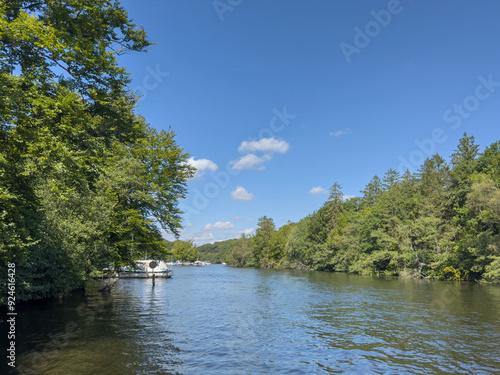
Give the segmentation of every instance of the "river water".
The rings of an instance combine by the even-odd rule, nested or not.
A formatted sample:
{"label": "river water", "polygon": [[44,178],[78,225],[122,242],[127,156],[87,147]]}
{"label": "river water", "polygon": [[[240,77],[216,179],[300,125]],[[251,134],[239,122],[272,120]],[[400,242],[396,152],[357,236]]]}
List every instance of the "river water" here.
{"label": "river water", "polygon": [[174,267],[174,279],[157,279],[154,288],[150,279],[122,279],[110,295],[93,294],[87,295],[76,294],[61,300],[29,305],[18,309],[16,340],[16,373],[31,374],[267,374],[500,374],[500,286],[376,278],[336,273],[239,269],[216,265],[199,267]]}

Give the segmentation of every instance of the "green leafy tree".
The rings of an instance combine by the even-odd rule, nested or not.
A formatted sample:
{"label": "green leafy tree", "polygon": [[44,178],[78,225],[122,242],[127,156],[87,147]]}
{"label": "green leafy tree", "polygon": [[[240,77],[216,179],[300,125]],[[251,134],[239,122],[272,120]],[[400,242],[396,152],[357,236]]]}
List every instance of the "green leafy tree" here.
{"label": "green leafy tree", "polygon": [[118,65],[116,57],[129,51],[143,51],[152,43],[147,40],[145,30],[137,28],[128,17],[127,13],[119,3],[108,0],[58,2],[54,1],[20,0],[11,0],[0,3],[1,16],[0,24],[2,47],[0,51],[0,58],[2,69],[9,73],[19,68],[26,84],[33,85],[52,85],[57,79],[61,85],[76,91],[85,98],[91,100],[97,107],[122,91],[124,86],[130,81],[124,68]]}
{"label": "green leafy tree", "polygon": [[492,233],[496,235],[500,233],[500,190],[494,181],[484,176],[481,175],[474,178],[476,180],[471,187],[471,191],[467,196],[467,206],[476,214],[479,221],[482,225],[481,229]]}
{"label": "green leafy tree", "polygon": [[231,239],[224,241],[220,241],[210,244],[205,244],[197,247],[198,252],[200,260],[207,260],[213,263],[231,262],[230,257],[231,253],[234,248],[238,243],[239,239]]}
{"label": "green leafy tree", "polygon": [[290,231],[287,243],[285,247],[285,257],[291,268],[309,269],[311,264],[313,263],[314,251],[314,246],[315,244],[310,235],[310,226],[313,220],[312,215],[310,215],[299,221]]}
{"label": "green leafy tree", "polygon": [[487,174],[490,178],[498,184],[500,181],[500,141],[497,141],[485,149],[483,153],[479,157],[477,161],[477,167],[479,172]]}
{"label": "green leafy tree", "polygon": [[[125,87],[130,81],[127,71],[117,63],[118,55],[132,51],[144,51],[150,44],[143,29],[136,28],[119,2],[105,0],[68,2],[11,0],[0,3],[0,263],[15,262],[19,281],[18,296],[20,300],[55,296],[80,286],[91,271],[111,264],[129,263],[147,249],[159,252],[164,251],[160,228],[176,234],[180,226],[180,211],[176,202],[186,194],[185,182],[194,172],[186,163],[188,155],[175,143],[173,131],[157,132],[133,111],[137,100]],[[4,295],[6,279],[0,282],[0,294]]]}
{"label": "green leafy tree", "polygon": [[270,263],[276,264],[280,262],[284,255],[285,248],[288,241],[289,235],[295,224],[294,223],[290,223],[283,226],[273,233],[268,243],[266,261]]}
{"label": "green leafy tree", "polygon": [[242,234],[241,238],[237,240],[236,244],[232,250],[229,256],[229,263],[233,266],[240,267],[244,267],[248,265],[251,261],[252,253],[252,246],[251,239]]}
{"label": "green leafy tree", "polygon": [[275,225],[273,219],[263,216],[258,219],[256,232],[253,241],[252,258],[254,266],[260,266],[261,262],[267,254],[269,242],[275,230]]}
{"label": "green leafy tree", "polygon": [[175,241],[173,247],[173,255],[176,260],[187,261],[193,262],[198,259],[198,253],[195,246],[193,242],[183,241]]}
{"label": "green leafy tree", "polygon": [[367,185],[362,198],[343,199],[341,186],[335,183],[332,187],[329,198],[320,208],[297,223],[284,226],[276,231],[268,218],[264,217],[259,220],[259,228],[253,242],[253,260],[248,262],[248,242],[236,241],[231,254],[231,264],[241,266],[257,264],[262,267],[292,268],[331,271],[343,271],[366,274],[400,275],[406,277],[480,281],[500,283],[500,185],[496,178],[498,169],[498,142],[494,143],[480,155],[472,137],[465,136],[461,141],[452,158],[451,166],[439,155],[435,155],[425,161],[416,174],[406,171],[401,178],[395,170],[389,170],[382,181],[376,177]]}

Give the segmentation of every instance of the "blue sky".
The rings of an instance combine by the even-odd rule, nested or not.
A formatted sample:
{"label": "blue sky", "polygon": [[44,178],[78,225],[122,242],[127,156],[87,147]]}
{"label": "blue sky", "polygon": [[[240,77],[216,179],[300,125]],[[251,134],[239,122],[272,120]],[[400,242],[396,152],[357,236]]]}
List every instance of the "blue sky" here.
{"label": "blue sky", "polygon": [[448,159],[464,132],[474,135],[482,148],[499,139],[500,95],[500,3],[496,1],[442,1],[218,0],[123,0],[123,4],[132,19],[147,30],[150,40],[157,43],[145,54],[132,54],[121,57],[120,61],[132,74],[131,87],[143,96],[136,109],[157,129],[175,129],[178,143],[194,158],[190,161],[201,170],[188,184],[189,197],[180,204],[186,212],[182,239],[192,239],[199,244],[236,237],[243,232],[252,233],[260,216],[272,217],[278,227],[290,220],[297,221],[320,207],[328,197],[325,192],[336,181],[340,183],[346,196],[357,196],[375,174],[382,176],[389,169],[416,169],[427,155],[438,153]]}

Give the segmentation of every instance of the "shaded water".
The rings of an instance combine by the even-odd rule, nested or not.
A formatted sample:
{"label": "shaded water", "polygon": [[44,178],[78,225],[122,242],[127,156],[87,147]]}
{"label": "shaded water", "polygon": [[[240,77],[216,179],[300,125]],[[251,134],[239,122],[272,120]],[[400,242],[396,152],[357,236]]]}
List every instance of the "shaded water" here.
{"label": "shaded water", "polygon": [[122,280],[110,295],[75,295],[62,301],[32,305],[18,311],[17,336],[17,373],[32,374],[312,374],[318,373],[383,374],[500,374],[500,287],[496,286],[376,278],[334,273],[240,269],[212,265],[201,267],[174,267],[174,279],[158,279],[153,289],[151,280],[135,279]]}

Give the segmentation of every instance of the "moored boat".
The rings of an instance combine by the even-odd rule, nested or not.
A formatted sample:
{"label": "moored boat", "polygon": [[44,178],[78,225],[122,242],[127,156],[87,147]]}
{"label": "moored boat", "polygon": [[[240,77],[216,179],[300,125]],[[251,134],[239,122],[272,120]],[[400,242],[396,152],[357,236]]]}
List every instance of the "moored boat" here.
{"label": "moored boat", "polygon": [[136,267],[122,267],[119,272],[119,277],[124,278],[149,278],[153,276],[163,278],[171,278],[173,275],[173,271],[168,268],[166,262],[156,260],[149,259],[145,260],[136,260]]}

